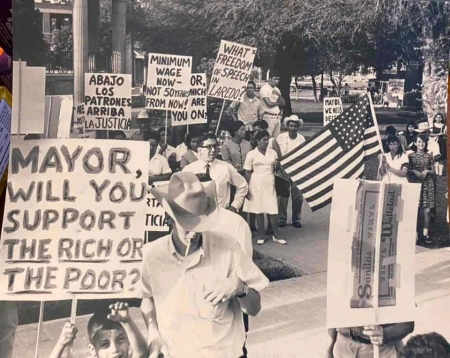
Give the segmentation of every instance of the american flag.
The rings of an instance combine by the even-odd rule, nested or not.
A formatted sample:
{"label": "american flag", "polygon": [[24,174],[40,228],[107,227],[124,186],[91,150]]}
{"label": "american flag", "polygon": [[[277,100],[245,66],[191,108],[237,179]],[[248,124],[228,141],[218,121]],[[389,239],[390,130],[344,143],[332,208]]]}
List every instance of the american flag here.
{"label": "american flag", "polygon": [[372,117],[369,98],[366,94],[348,109],[337,117],[310,139],[282,157],[280,161],[282,167],[299,189],[313,211],[320,209],[331,203],[333,188],[333,180],[341,178],[351,179],[363,177],[364,172],[364,162],[379,155],[381,151],[377,134],[377,128]]}

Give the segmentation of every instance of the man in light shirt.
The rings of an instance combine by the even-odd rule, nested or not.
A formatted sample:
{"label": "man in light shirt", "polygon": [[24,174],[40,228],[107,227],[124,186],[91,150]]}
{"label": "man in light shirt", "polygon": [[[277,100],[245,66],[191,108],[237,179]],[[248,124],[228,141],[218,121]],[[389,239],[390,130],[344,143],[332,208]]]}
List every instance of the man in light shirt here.
{"label": "man in light shirt", "polygon": [[144,246],[143,252],[142,283],[141,293],[143,298],[141,310],[148,329],[147,341],[150,349],[150,357],[158,357],[161,353],[166,357],[187,357],[236,358],[241,357],[245,338],[242,314],[257,315],[261,308],[261,297],[259,292],[269,284],[268,280],[228,233],[211,232],[219,220],[219,210],[214,181],[204,186],[193,173],[180,172],[174,174],[167,186],[152,189],[151,193],[159,201],[174,223],[174,228],[172,233]]}
{"label": "man in light shirt", "polygon": [[[208,180],[212,180],[216,182],[217,188],[217,194],[219,205],[236,213],[239,211],[243,204],[245,197],[248,192],[248,184],[244,177],[238,173],[236,169],[230,164],[217,159],[218,145],[216,137],[212,133],[207,133],[200,139],[198,150],[199,160],[184,167],[183,172],[191,172],[195,174],[202,175]],[[230,201],[231,185],[237,189],[232,203]]]}
{"label": "man in light shirt", "polygon": [[247,85],[246,93],[244,94],[242,102],[237,101],[233,101],[228,108],[228,112],[232,117],[236,121],[240,121],[245,124],[245,128],[247,132],[251,132],[253,129],[253,123],[259,119],[259,111],[261,103],[259,99],[255,96],[256,85],[253,81],[249,81]]}
{"label": "man in light shirt", "polygon": [[[289,131],[279,135],[276,139],[278,145],[283,156],[296,148],[306,140],[301,134],[297,133],[302,125],[303,127],[303,122],[297,115],[293,115],[285,118],[284,125]],[[292,217],[292,223],[294,227],[301,228],[301,214],[303,199],[301,193],[295,184],[291,179]],[[289,199],[278,195],[278,201],[279,219],[278,226],[283,228],[286,224],[287,218],[287,208]]]}
{"label": "man in light shirt", "polygon": [[270,136],[276,138],[280,133],[280,125],[281,127],[280,118],[280,106],[283,107],[285,103],[280,91],[277,87],[278,81],[275,77],[261,87],[260,92],[260,97],[261,101],[260,112],[264,120],[268,123],[268,127],[267,131],[269,132]]}

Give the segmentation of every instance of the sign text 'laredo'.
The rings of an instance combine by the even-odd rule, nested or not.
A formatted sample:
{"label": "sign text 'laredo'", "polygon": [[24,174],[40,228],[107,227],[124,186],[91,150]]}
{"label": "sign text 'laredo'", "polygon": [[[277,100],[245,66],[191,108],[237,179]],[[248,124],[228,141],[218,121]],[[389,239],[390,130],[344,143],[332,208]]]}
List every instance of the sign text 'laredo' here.
{"label": "sign text 'laredo'", "polygon": [[86,108],[85,119],[85,128],[92,130],[131,130],[131,75],[127,74],[101,74],[85,73],[85,95],[84,100]]}
{"label": "sign text 'laredo'", "polygon": [[107,141],[100,143],[94,140],[73,139],[69,142],[62,140],[16,142],[12,145],[2,239],[0,286],[0,299],[11,300],[64,299],[76,297],[93,298],[136,297],[136,285],[140,278],[147,191],[146,177],[141,174],[149,171],[139,158],[140,153],[148,151],[146,142],[129,142],[125,148],[120,141]]}

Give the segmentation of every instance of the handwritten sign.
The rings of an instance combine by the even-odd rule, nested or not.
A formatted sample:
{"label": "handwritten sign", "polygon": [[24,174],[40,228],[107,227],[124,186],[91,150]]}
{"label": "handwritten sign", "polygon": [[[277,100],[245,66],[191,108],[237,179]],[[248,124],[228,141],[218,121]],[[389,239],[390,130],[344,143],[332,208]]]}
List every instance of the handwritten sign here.
{"label": "handwritten sign", "polygon": [[154,182],[151,186],[148,187],[147,198],[147,208],[145,222],[145,231],[160,232],[167,232],[171,229],[167,220],[166,221],[166,216],[165,211],[162,206],[154,196],[150,193],[150,189],[153,188],[164,185],[168,185],[169,181]]}
{"label": "handwritten sign", "polygon": [[188,125],[193,124],[202,124],[207,123],[207,108],[206,85],[206,73],[191,74],[190,86],[191,85],[188,105],[186,111],[171,112],[172,126]]}
{"label": "handwritten sign", "polygon": [[324,100],[324,108],[323,112],[324,126],[325,126],[330,123],[333,119],[340,115],[343,111],[342,101],[341,98],[337,97],[325,97]]}
{"label": "handwritten sign", "polygon": [[80,103],[76,105],[75,110],[75,116],[74,127],[72,128],[73,132],[74,132],[72,137],[74,138],[87,139],[89,138],[94,139],[96,138],[96,131],[94,130],[89,130],[85,128],[86,114],[85,105],[84,103]]}
{"label": "handwritten sign", "polygon": [[131,85],[132,87],[131,75],[127,74],[109,74],[103,73],[99,74],[91,73],[85,73],[85,93],[84,102],[86,107],[85,120],[85,128],[92,130],[131,130]]}
{"label": "handwritten sign", "polygon": [[14,141],[11,145],[11,151],[5,211],[3,223],[0,259],[0,299],[21,301],[36,300],[54,300],[77,298],[89,299],[102,298],[136,297],[139,283],[146,209],[147,177],[141,174],[148,172],[148,162],[141,160],[142,153],[150,151],[147,143],[135,141],[125,143],[113,140],[105,141],[74,139],[70,140],[52,139],[31,141]]}
{"label": "handwritten sign", "polygon": [[192,57],[150,53],[148,56],[148,68],[146,92],[146,108],[150,109],[186,112],[189,102],[188,97],[189,97],[191,73],[192,61]]}
{"label": "handwritten sign", "polygon": [[249,46],[222,40],[220,46],[209,87],[208,96],[227,100],[242,101],[242,97],[246,90],[247,83],[250,79],[250,75],[252,71],[254,59],[257,49]]}
{"label": "handwritten sign", "polygon": [[[334,328],[413,321],[415,309],[415,233],[417,217],[416,213],[420,194],[420,184],[387,184],[387,183],[339,179],[334,182],[333,196],[330,219],[328,258],[327,297],[327,328]],[[376,277],[378,275],[378,307],[376,307],[374,297]],[[375,270],[375,259],[380,261],[378,273]]]}

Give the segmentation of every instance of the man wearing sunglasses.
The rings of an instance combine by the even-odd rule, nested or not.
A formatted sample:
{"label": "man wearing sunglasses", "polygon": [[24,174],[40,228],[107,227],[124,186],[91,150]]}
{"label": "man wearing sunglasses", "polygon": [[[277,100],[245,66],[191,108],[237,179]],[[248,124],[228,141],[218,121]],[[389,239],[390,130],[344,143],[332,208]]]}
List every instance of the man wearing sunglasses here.
{"label": "man wearing sunglasses", "polygon": [[[210,133],[206,133],[201,139],[199,143],[198,152],[199,160],[187,165],[182,171],[191,172],[197,175],[200,179],[205,178],[201,181],[215,181],[217,190],[218,204],[222,207],[230,210],[236,213],[240,210],[248,191],[248,185],[244,177],[238,173],[236,169],[230,164],[217,159],[218,149],[218,145],[216,137]],[[230,204],[230,198],[231,186],[236,187],[236,193],[232,202]]]}

